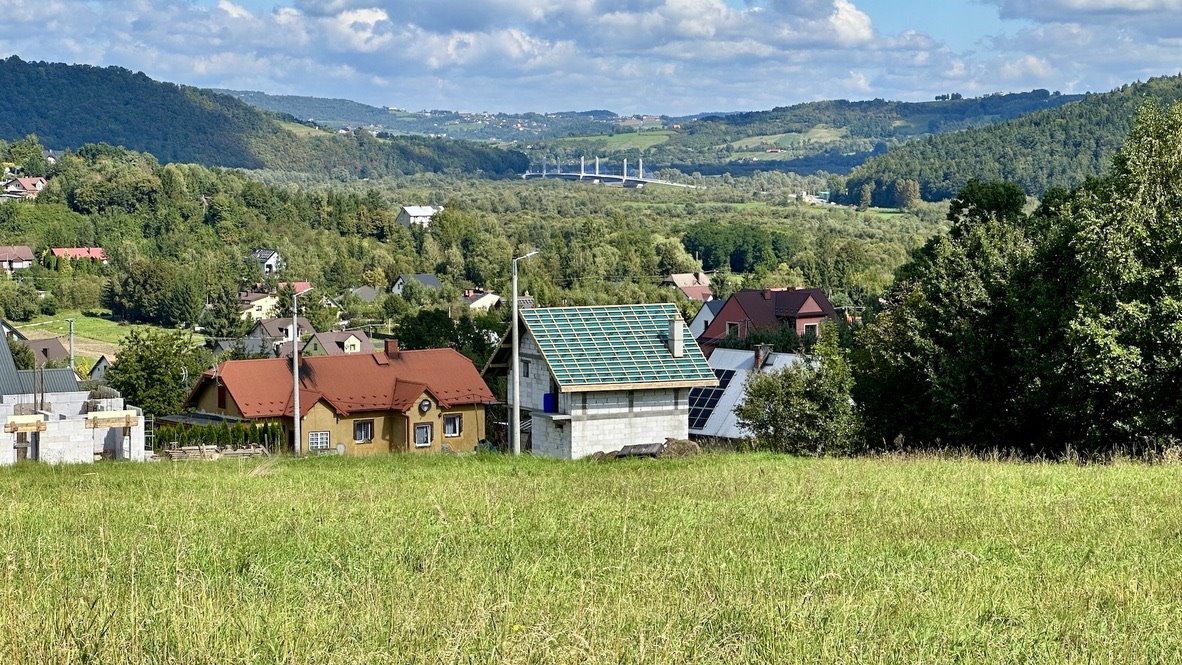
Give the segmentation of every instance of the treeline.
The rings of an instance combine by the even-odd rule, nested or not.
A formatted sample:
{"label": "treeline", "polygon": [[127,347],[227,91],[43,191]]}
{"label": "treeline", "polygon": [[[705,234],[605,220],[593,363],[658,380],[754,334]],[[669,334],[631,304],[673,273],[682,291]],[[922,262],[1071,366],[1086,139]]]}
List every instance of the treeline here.
{"label": "treeline", "polygon": [[1049,189],[1037,211],[1024,215],[1025,194],[1017,183],[970,181],[951,204],[951,233],[934,237],[900,270],[875,319],[857,334],[852,356],[855,381],[853,395],[864,416],[866,446],[877,449],[949,447],[1053,455],[1074,451],[1087,455],[1122,450],[1136,454],[1157,452],[1182,442],[1182,394],[1176,389],[1182,379],[1182,228],[1177,218],[1182,202],[1182,171],[1176,153],[1182,142],[1182,104],[1164,111],[1152,105],[1145,106],[1109,173],[1074,190]]}
{"label": "treeline", "polygon": [[282,124],[283,118],[252,107],[233,97],[195,88],[154,81],[145,75],[120,68],[35,62],[27,63],[14,56],[0,60],[0,84],[6,92],[0,100],[0,139],[14,140],[34,133],[44,145],[56,149],[77,149],[83,145],[102,142],[152,154],[162,163],[190,163],[237,168],[295,170],[340,178],[374,178],[425,172],[460,172],[496,175],[524,172],[529,163],[523,154],[479,144],[418,137],[397,137],[381,141],[360,130],[349,137],[311,130],[309,136],[295,134]]}
{"label": "treeline", "polygon": [[854,169],[840,201],[857,204],[868,191],[873,205],[892,206],[895,183],[911,180],[919,182],[921,196],[928,201],[950,199],[972,179],[1013,181],[1029,194],[1039,196],[1053,187],[1072,188],[1104,172],[1129,132],[1139,107],[1148,99],[1167,105],[1182,98],[1182,77],[1171,76],[1128,85],[1108,93],[1089,95],[1075,104],[1031,114],[1005,122],[927,138],[896,147]]}

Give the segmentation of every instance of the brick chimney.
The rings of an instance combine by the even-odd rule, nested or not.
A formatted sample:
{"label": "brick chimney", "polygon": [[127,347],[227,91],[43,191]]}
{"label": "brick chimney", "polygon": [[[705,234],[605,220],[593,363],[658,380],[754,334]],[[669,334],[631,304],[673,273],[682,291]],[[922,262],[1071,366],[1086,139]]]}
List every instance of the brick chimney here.
{"label": "brick chimney", "polygon": [[759,344],[754,346],[754,371],[759,372],[770,357],[772,350],[772,345],[768,344]]}
{"label": "brick chimney", "polygon": [[391,359],[399,359],[401,354],[399,342],[397,339],[386,339],[384,345],[386,355]]}
{"label": "brick chimney", "polygon": [[684,357],[685,352],[684,331],[684,325],[679,316],[670,318],[668,336],[668,347],[671,354],[674,358],[679,358]]}

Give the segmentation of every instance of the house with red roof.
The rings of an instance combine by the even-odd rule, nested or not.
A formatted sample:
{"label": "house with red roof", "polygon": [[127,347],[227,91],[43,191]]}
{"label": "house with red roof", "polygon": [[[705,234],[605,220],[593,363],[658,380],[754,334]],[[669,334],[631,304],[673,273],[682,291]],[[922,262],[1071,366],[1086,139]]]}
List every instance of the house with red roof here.
{"label": "house with red roof", "polygon": [[[471,361],[454,349],[400,350],[396,340],[389,340],[380,352],[302,357],[300,363],[300,454],[332,452],[348,455],[365,455],[394,452],[474,451],[485,430],[485,407],[496,400]],[[202,375],[186,401],[186,409],[198,414],[282,425],[291,437],[294,428],[292,363],[288,358],[225,361]]]}
{"label": "house with red roof", "polygon": [[9,199],[32,200],[43,190],[47,183],[45,177],[16,177],[3,181],[0,185],[0,198]]}
{"label": "house with red roof", "polygon": [[101,247],[71,247],[67,248],[51,248],[51,252],[53,256],[60,259],[64,258],[72,260],[88,260],[100,262],[104,265],[108,263],[108,259],[104,249]]}
{"label": "house with red roof", "polygon": [[839,317],[834,307],[822,290],[817,288],[781,288],[777,289],[742,289],[730,297],[699,336],[697,341],[704,346],[713,346],[719,341],[727,338],[744,339],[754,330],[773,331],[785,326],[791,328],[798,336],[818,335],[822,323],[827,320],[837,321]]}
{"label": "house with red roof", "polygon": [[699,271],[691,273],[673,273],[663,280],[661,284],[679,289],[688,299],[706,302],[711,301],[714,296],[710,279],[707,274]]}

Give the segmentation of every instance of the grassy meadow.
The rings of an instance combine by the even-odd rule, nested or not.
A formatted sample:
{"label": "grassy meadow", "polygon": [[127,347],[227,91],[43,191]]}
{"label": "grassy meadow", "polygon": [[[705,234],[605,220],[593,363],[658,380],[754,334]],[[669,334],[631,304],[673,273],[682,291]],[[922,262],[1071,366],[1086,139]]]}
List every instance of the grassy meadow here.
{"label": "grassy meadow", "polygon": [[25,663],[444,663],[1037,662],[1175,662],[1182,650],[1182,466],[1019,464],[940,459],[809,460],[775,456],[730,454],[681,459],[567,463],[496,456],[291,459],[50,467],[32,464],[0,470],[3,535],[0,539],[0,662]]}

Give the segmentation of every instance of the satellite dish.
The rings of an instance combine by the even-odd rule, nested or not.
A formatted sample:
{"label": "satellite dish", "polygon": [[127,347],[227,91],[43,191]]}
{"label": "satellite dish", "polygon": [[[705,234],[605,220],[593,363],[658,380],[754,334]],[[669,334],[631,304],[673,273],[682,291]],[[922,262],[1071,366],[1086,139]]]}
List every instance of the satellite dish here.
{"label": "satellite dish", "polygon": [[424,413],[428,412],[431,407],[431,402],[427,399],[423,399],[419,405],[419,409]]}

